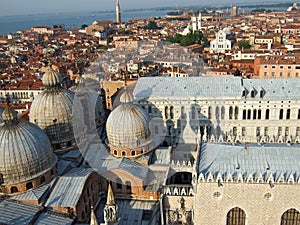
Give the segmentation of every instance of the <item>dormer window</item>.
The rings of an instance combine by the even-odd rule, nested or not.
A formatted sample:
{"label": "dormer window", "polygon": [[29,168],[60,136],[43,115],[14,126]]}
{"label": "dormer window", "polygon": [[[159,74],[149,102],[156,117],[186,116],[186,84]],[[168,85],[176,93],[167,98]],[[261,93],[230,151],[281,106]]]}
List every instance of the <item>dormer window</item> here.
{"label": "dormer window", "polygon": [[245,97],[246,95],[246,91],[244,89],[242,92],[242,97]]}
{"label": "dormer window", "polygon": [[251,90],[251,97],[254,98],[255,96],[255,91],[253,90]]}
{"label": "dormer window", "polygon": [[260,98],[263,98],[264,96],[264,91],[262,90],[260,90]]}

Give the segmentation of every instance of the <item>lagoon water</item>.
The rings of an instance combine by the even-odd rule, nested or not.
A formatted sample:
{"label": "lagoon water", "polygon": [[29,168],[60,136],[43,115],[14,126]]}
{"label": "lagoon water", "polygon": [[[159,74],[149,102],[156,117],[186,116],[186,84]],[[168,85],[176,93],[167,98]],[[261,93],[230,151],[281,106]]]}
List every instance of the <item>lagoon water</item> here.
{"label": "lagoon water", "polygon": [[[105,11],[100,12],[94,11],[96,12],[81,12],[67,13],[45,14],[13,15],[15,16],[0,16],[0,35],[5,35],[9,33],[18,31],[19,30],[25,30],[29,29],[34,26],[41,25],[45,25],[51,27],[54,25],[61,25],[67,29],[78,28],[85,24],[89,25],[90,24],[97,20],[110,20],[115,21],[115,11]],[[169,12],[173,10],[169,8],[155,9],[142,9],[122,11],[122,21],[127,21],[134,18],[164,17]],[[285,8],[269,7],[265,7],[274,10],[285,10]],[[255,8],[245,8],[245,12],[249,12]]]}
{"label": "lagoon water", "polygon": [[[45,14],[16,15],[12,16],[0,16],[0,35],[5,35],[11,32],[15,32],[19,30],[24,30],[29,29],[34,26],[41,25],[45,25],[51,27],[54,25],[61,25],[67,28],[76,28],[81,27],[82,24],[90,24],[97,20],[115,20],[115,13],[112,11],[108,11],[106,12],[85,12],[67,13]],[[122,12],[122,21],[127,21],[134,18],[140,18],[161,17],[165,16],[170,10],[162,9],[164,10],[154,9],[145,9],[143,10],[134,10]]]}

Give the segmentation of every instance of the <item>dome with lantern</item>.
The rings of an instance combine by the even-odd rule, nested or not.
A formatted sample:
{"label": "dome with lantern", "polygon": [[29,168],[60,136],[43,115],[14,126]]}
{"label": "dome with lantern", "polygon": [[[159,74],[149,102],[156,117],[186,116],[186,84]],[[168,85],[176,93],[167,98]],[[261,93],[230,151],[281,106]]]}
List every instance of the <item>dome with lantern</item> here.
{"label": "dome with lantern", "polygon": [[82,118],[83,110],[79,100],[72,91],[65,89],[61,86],[62,76],[54,69],[50,68],[43,76],[42,81],[46,88],[42,93],[35,98],[31,106],[30,113],[30,121],[36,124],[45,131],[54,149],[67,148],[77,144],[83,135],[85,131]]}
{"label": "dome with lantern", "polygon": [[153,149],[153,141],[151,133],[149,127],[149,120],[147,116],[143,110],[133,103],[133,97],[131,93],[126,89],[122,95],[121,94],[120,100],[121,104],[116,108],[112,111],[108,118],[107,122],[106,127],[110,150],[111,154],[118,156],[136,156],[149,151]]}
{"label": "dome with lantern", "polygon": [[19,120],[17,118],[17,113],[8,104],[2,114],[3,122],[0,126],[0,162],[0,191],[8,194],[25,191],[32,188],[42,185],[42,184],[51,180],[51,176],[56,172],[57,157],[52,153],[51,146],[49,139],[45,133],[36,125],[27,121]]}

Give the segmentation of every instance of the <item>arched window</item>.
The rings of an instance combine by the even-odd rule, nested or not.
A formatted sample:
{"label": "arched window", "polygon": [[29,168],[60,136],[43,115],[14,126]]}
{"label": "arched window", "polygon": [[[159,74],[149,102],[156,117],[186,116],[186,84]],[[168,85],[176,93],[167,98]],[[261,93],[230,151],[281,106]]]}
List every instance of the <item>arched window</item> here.
{"label": "arched window", "polygon": [[286,119],[289,120],[290,118],[290,109],[287,109],[286,115]]}
{"label": "arched window", "polygon": [[212,113],[211,106],[209,106],[208,109],[208,119],[211,119],[212,117]]}
{"label": "arched window", "polygon": [[283,109],[280,109],[279,115],[279,119],[282,120],[283,118]]}
{"label": "arched window", "polygon": [[253,111],[253,119],[256,119],[257,117],[257,110],[255,108]]}
{"label": "arched window", "polygon": [[264,91],[262,89],[260,92],[260,98],[263,98],[264,96]]}
{"label": "arched window", "polygon": [[131,153],[131,156],[135,156],[136,154],[135,150],[134,152],[133,150]]}
{"label": "arched window", "polygon": [[295,209],[291,208],[293,209],[290,209],[284,212],[284,213],[281,217],[281,225],[291,225],[300,224],[300,216],[299,212]]}
{"label": "arched window", "polygon": [[245,225],[246,223],[246,213],[241,209],[237,207],[235,207],[228,212],[227,217],[226,225]]}
{"label": "arched window", "polygon": [[220,115],[219,108],[217,105],[215,109],[215,114],[216,120],[219,120],[220,119]]}
{"label": "arched window", "polygon": [[246,95],[246,91],[244,89],[242,92],[242,97],[245,97]]}
{"label": "arched window", "polygon": [[248,109],[247,119],[250,120],[251,118],[251,111],[252,110]]}
{"label": "arched window", "polygon": [[117,150],[114,150],[114,155],[117,155],[118,154]]}
{"label": "arched window", "polygon": [[32,189],[33,187],[33,186],[32,182],[28,182],[26,185],[26,190]]}
{"label": "arched window", "polygon": [[237,105],[235,108],[235,120],[239,119],[238,118],[239,111]]}
{"label": "arched window", "polygon": [[268,109],[266,109],[265,119],[268,120],[269,120],[269,118],[270,110]]}
{"label": "arched window", "polygon": [[40,184],[43,184],[45,181],[45,176],[42,176],[40,180]]}
{"label": "arched window", "polygon": [[245,108],[243,111],[243,120],[246,120],[247,116],[247,112]]}
{"label": "arched window", "polygon": [[258,110],[257,119],[259,119],[260,121],[261,117],[261,109]]}
{"label": "arched window", "polygon": [[17,193],[18,192],[18,188],[14,186],[12,186],[11,189],[11,193]]}
{"label": "arched window", "polygon": [[120,178],[117,178],[116,181],[116,185],[117,189],[121,190],[122,188],[122,182]]}
{"label": "arched window", "polygon": [[122,151],[122,156],[126,156],[126,152],[124,151]]}
{"label": "arched window", "polygon": [[173,119],[174,119],[174,107],[172,105],[170,108],[170,118]]}
{"label": "arched window", "polygon": [[130,181],[126,181],[125,183],[126,187],[126,190],[131,192],[131,182]]}
{"label": "arched window", "polygon": [[233,119],[233,108],[234,107],[230,106],[229,111],[229,119]]}
{"label": "arched window", "polygon": [[148,111],[149,114],[152,113],[152,106],[150,105],[149,104]]}
{"label": "arched window", "polygon": [[165,118],[168,118],[169,117],[168,106],[166,106],[165,109]]}
{"label": "arched window", "polygon": [[221,111],[221,119],[225,119],[225,108],[226,107],[222,106]]}

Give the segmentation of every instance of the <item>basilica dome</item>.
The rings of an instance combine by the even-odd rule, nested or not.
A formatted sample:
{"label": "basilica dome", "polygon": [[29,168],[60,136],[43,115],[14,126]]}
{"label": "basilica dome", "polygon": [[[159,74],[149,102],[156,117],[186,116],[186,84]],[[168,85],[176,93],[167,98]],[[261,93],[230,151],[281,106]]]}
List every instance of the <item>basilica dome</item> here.
{"label": "basilica dome", "polygon": [[[29,187],[27,183],[27,189],[40,185],[45,181],[49,181],[51,176],[55,171],[57,159],[51,149],[51,145],[49,140],[45,133],[35,124],[17,119],[17,113],[8,105],[4,111],[3,110],[2,117],[4,122],[0,126],[0,182],[1,186],[10,185],[14,185],[34,180],[35,179],[43,176],[45,177],[41,180],[30,183]],[[18,185],[19,190],[26,190],[26,187],[22,188],[22,185]],[[10,193],[9,188],[7,188],[7,192]],[[50,174],[48,176],[44,175],[48,173]]]}
{"label": "basilica dome", "polygon": [[149,127],[149,120],[143,110],[137,106],[133,104],[133,98],[131,94],[126,90],[125,91],[120,98],[121,104],[115,109],[111,113],[108,118],[106,127],[109,144],[111,152],[115,155],[120,156],[134,156],[145,152],[151,149],[152,145],[153,146],[151,133]]}
{"label": "basilica dome", "polygon": [[75,138],[81,136],[84,130],[83,121],[81,117],[83,113],[81,105],[74,92],[64,89],[61,85],[62,76],[58,72],[50,68],[44,75],[42,79],[43,83],[46,87],[46,90],[36,97],[31,106],[30,113],[30,121],[36,124],[43,129],[49,138],[52,145],[55,149],[63,147],[70,147],[75,144]]}

